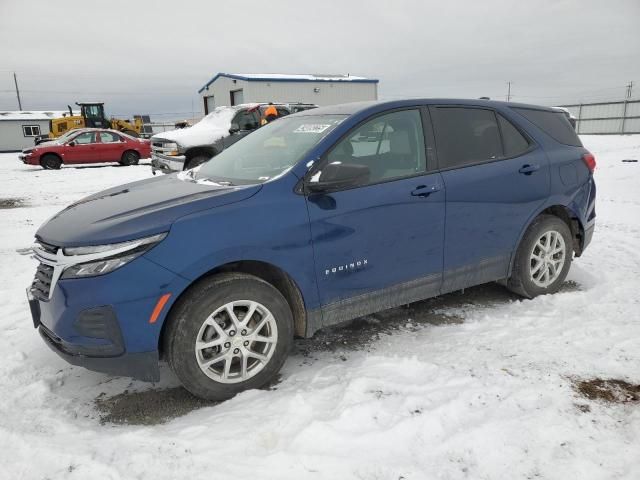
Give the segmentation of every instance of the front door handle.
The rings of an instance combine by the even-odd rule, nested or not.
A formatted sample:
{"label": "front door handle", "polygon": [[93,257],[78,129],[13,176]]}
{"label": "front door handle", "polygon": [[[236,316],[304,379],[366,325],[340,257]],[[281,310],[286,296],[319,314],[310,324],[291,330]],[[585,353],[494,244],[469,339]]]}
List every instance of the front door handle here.
{"label": "front door handle", "polygon": [[530,175],[536,171],[540,170],[540,165],[536,164],[525,164],[519,169],[519,173],[527,175]]}
{"label": "front door handle", "polygon": [[441,186],[437,184],[433,185],[420,185],[415,188],[411,193],[412,196],[423,197],[427,197],[431,194],[436,192],[440,190]]}

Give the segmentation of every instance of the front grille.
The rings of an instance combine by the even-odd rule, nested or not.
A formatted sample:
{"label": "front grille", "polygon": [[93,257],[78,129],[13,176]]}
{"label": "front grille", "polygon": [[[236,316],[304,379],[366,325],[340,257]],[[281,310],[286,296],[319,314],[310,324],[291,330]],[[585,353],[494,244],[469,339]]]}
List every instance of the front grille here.
{"label": "front grille", "polygon": [[40,242],[37,243],[47,252],[53,254],[57,253],[58,247],[48,244],[45,243],[40,241]]}
{"label": "front grille", "polygon": [[35,276],[31,288],[34,297],[42,301],[49,301],[49,296],[53,274],[53,267],[40,263],[37,268]]}

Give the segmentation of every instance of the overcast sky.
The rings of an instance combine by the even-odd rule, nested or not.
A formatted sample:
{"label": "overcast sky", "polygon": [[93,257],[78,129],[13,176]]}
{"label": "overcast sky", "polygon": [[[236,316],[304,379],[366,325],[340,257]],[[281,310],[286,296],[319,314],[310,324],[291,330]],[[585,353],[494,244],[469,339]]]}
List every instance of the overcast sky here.
{"label": "overcast sky", "polygon": [[202,111],[197,90],[217,72],[244,73],[348,73],[380,79],[379,92],[380,99],[411,97],[478,97],[505,98],[508,81],[512,81],[513,100],[541,104],[561,104],[580,100],[623,99],[627,82],[635,81],[634,97],[640,97],[640,0],[496,0],[336,1],[332,0],[154,1],[0,0],[0,110],[17,110],[12,71],[17,72],[24,109],[62,109],[78,100],[104,100],[110,114],[150,113],[155,119],[189,117],[191,110]]}

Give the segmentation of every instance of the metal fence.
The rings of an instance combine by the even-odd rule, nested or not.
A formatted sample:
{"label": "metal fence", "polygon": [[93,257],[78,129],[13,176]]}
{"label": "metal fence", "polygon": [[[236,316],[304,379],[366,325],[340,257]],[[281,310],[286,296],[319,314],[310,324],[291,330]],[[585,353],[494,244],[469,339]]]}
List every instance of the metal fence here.
{"label": "metal fence", "polygon": [[626,100],[622,101],[578,104],[570,105],[562,105],[566,108],[576,117],[577,121],[576,129],[579,134],[640,134],[640,100]]}

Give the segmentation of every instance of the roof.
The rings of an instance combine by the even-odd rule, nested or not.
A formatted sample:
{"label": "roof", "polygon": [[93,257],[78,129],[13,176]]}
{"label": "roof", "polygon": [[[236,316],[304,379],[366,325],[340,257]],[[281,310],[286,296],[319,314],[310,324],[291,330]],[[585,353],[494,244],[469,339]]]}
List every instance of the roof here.
{"label": "roof", "polygon": [[217,74],[202,87],[197,91],[200,93],[207,88],[220,77],[246,81],[291,82],[299,83],[300,82],[339,82],[362,83],[379,83],[378,79],[371,79],[364,77],[340,74],[286,74],[264,73],[236,74],[238,73],[224,73],[222,72]]}
{"label": "roof", "polygon": [[34,120],[48,120],[61,117],[65,114],[70,113],[67,111],[0,111],[0,121],[3,120],[25,121]]}
{"label": "roof", "polygon": [[506,107],[525,108],[552,111],[553,109],[549,107],[511,102],[497,101],[493,100],[471,99],[430,98],[413,99],[381,101],[365,101],[340,104],[325,106],[301,112],[295,114],[296,116],[317,115],[350,115],[366,111],[380,111],[395,108],[400,108],[423,105],[458,105],[465,106]]}

